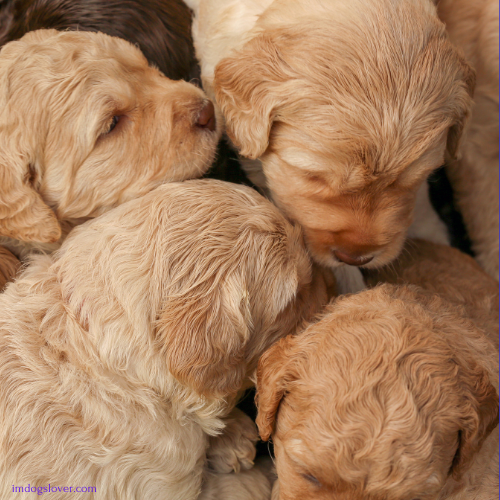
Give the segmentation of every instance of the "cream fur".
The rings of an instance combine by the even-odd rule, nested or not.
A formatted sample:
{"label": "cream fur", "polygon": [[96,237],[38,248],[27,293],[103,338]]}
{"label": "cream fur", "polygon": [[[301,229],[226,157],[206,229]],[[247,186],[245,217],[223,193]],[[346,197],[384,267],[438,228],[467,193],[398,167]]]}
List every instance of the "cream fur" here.
{"label": "cream fur", "polygon": [[[0,178],[2,183],[0,193],[0,235],[12,238],[8,246],[18,255],[29,253],[31,245],[53,250],[73,226],[150,191],[164,182],[177,181],[201,176],[211,165],[221,130],[220,119],[216,132],[197,126],[196,121],[208,99],[201,90],[186,82],[169,80],[149,64],[141,52],[127,41],[100,33],[40,30],[26,34],[21,40],[5,44],[0,53]],[[112,131],[113,117],[118,121]]]}
{"label": "cream fur", "polygon": [[[109,500],[146,499],[189,500],[199,498],[214,500],[256,500],[269,498],[270,485],[267,473],[252,466],[255,436],[252,423],[234,411],[229,417],[232,424],[223,428],[240,390],[248,386],[260,355],[267,347],[311,318],[328,299],[324,278],[312,273],[299,228],[288,223],[275,207],[250,188],[214,181],[191,181],[163,185],[140,199],[133,200],[73,230],[59,251],[49,256],[34,256],[32,264],[0,296],[0,410],[0,470],[1,498],[6,498],[13,485],[96,485],[95,499]],[[67,494],[52,494],[55,500],[66,498]],[[72,499],[87,498],[86,494],[72,494]],[[229,469],[241,470],[238,474],[223,474]],[[18,494],[18,498],[31,498],[33,494]],[[205,463],[209,447],[210,466]],[[234,446],[236,457],[227,449]]]}
{"label": "cream fur", "polygon": [[452,41],[463,50],[468,61],[476,71],[477,79],[472,116],[466,131],[466,137],[460,149],[461,157],[458,161],[448,163],[447,170],[453,186],[457,202],[463,216],[478,261],[487,272],[498,280],[499,244],[499,112],[499,3],[495,0],[441,0],[438,4],[438,12],[446,27]]}
{"label": "cream fur", "polygon": [[200,0],[187,2],[196,14],[192,32],[201,65],[203,83],[209,95],[214,95],[224,115],[228,135],[244,157],[260,160],[263,175],[256,162],[248,165],[254,181],[267,185],[275,203],[291,218],[303,226],[309,250],[317,262],[333,268],[340,266],[336,251],[358,258],[373,258],[365,267],[377,267],[394,259],[400,251],[411,223],[418,190],[430,172],[444,162],[445,148],[454,154],[470,107],[474,77],[470,69],[450,42],[430,0],[335,0],[328,2],[317,0]]}

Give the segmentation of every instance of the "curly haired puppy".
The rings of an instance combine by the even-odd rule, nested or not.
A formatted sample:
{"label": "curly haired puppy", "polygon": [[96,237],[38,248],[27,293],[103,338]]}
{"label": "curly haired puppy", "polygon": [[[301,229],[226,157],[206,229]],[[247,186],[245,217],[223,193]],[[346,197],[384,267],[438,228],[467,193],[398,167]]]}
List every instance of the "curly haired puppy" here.
{"label": "curly haired puppy", "polygon": [[[248,418],[234,413],[229,416],[238,421],[227,428],[238,436],[217,438],[240,390],[246,388],[260,356],[275,340],[295,331],[302,321],[308,321],[327,300],[321,276],[313,278],[299,227],[290,225],[275,207],[251,188],[211,180],[195,180],[186,182],[167,184],[73,230],[59,251],[49,256],[34,256],[32,264],[0,297],[0,483],[5,496],[14,485],[91,485],[97,487],[96,499],[247,500],[269,499],[271,485],[262,470],[253,469],[230,475],[219,471],[251,467],[254,454],[255,426]],[[207,446],[211,467],[206,466]],[[223,450],[229,445],[240,450]],[[66,496],[54,494],[56,500]]]}
{"label": "curly haired puppy", "polygon": [[411,500],[417,499],[493,500],[498,494],[498,430],[491,432],[498,426],[498,284],[481,270],[473,259],[451,248],[416,240],[406,247],[403,258],[393,266],[369,277],[373,284],[384,278],[398,285],[384,284],[356,295],[343,296],[330,305],[325,316],[298,336],[287,336],[266,352],[258,365],[258,424],[261,436],[266,439],[273,435],[279,484],[273,489],[273,499]]}
{"label": "curly haired puppy", "polygon": [[201,68],[203,85],[209,95],[214,94],[226,120],[227,133],[244,157],[261,160],[264,177],[253,181],[266,184],[278,206],[291,218],[302,224],[310,251],[318,262],[334,268],[342,264],[377,267],[394,259],[400,251],[412,219],[417,191],[431,171],[443,164],[446,149],[454,156],[470,107],[475,75],[450,42],[430,0],[188,0],[194,10],[193,37]]}
{"label": "curly haired puppy", "polygon": [[477,260],[487,272],[498,279],[499,245],[498,233],[499,221],[499,94],[499,3],[495,0],[441,0],[438,4],[438,12],[446,27],[452,41],[463,50],[468,61],[475,70],[477,78],[472,115],[467,128],[466,137],[460,149],[461,158],[447,165],[448,174],[453,185],[457,202],[464,218]]}
{"label": "curly haired puppy", "polygon": [[168,78],[189,80],[199,74],[198,66],[196,62],[191,34],[191,13],[181,0],[108,0],[104,2],[99,0],[9,0],[0,3],[0,45],[20,38],[29,31],[51,28],[61,30],[95,31],[122,38],[138,46],[150,63],[156,65]]}
{"label": "curly haired puppy", "polygon": [[212,104],[200,89],[185,82],[173,82],[149,65],[139,50],[123,40],[99,33],[40,30],[26,34],[21,40],[6,44],[0,52],[0,229],[0,235],[26,242],[54,243],[61,239],[61,225],[70,227],[82,219],[94,217],[124,202],[143,195],[163,183],[201,176],[210,167],[220,133]]}

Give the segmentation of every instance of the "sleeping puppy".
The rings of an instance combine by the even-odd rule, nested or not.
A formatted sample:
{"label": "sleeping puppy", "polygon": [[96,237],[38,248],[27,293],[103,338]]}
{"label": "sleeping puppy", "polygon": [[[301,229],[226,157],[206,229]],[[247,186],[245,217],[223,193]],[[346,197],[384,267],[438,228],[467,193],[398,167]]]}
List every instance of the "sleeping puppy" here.
{"label": "sleeping puppy", "polygon": [[[248,386],[260,356],[275,340],[295,331],[302,322],[310,319],[328,300],[321,276],[311,277],[311,267],[298,226],[292,226],[271,203],[250,188],[212,180],[197,180],[167,184],[73,230],[59,251],[49,256],[34,256],[32,264],[0,297],[0,457],[0,480],[5,496],[13,485],[90,485],[97,488],[95,499],[254,500],[270,498],[270,486],[264,471],[250,468],[254,454],[254,423],[232,410],[239,392]],[[228,414],[234,421],[228,428],[233,437],[222,434]],[[238,474],[221,474],[230,469],[244,469]],[[84,499],[86,494],[75,494],[74,499]],[[206,466],[207,452],[210,457],[211,469]],[[67,497],[53,494],[55,500]]]}
{"label": "sleeping puppy", "polygon": [[12,280],[21,266],[21,262],[8,250],[4,247],[0,245],[0,292],[2,291],[6,284]]}
{"label": "sleeping puppy", "polygon": [[477,82],[471,119],[468,124],[466,137],[460,149],[461,159],[447,164],[447,171],[454,189],[456,201],[463,215],[477,260],[488,273],[498,280],[499,244],[498,232],[499,222],[499,194],[498,190],[499,174],[499,92],[499,3],[495,0],[441,0],[438,4],[438,12],[441,19],[445,22],[447,31],[453,43],[462,48],[468,61],[477,73]]}
{"label": "sleeping puppy", "polygon": [[209,96],[214,94],[226,120],[227,134],[244,157],[261,160],[262,175],[253,175],[252,181],[268,187],[276,204],[290,217],[303,226],[308,247],[317,262],[334,268],[344,264],[374,268],[386,264],[399,254],[412,219],[418,189],[433,170],[443,164],[446,150],[454,156],[470,107],[475,75],[450,42],[430,0],[332,0],[186,0],[194,12],[193,37],[202,72],[202,82]]}
{"label": "sleeping puppy", "polygon": [[8,0],[0,3],[0,45],[20,38],[29,31],[51,28],[60,30],[97,31],[122,38],[139,47],[149,62],[153,64],[169,78],[189,80],[199,75],[191,34],[191,13],[181,0],[108,0],[104,2],[96,0]]}
{"label": "sleeping puppy", "polygon": [[498,493],[498,428],[498,386],[498,283],[483,272],[473,259],[453,249],[418,240],[408,242],[400,260],[379,272],[371,271],[368,280],[372,285],[383,279],[395,284],[382,284],[359,294],[339,298],[328,307],[323,318],[300,334],[283,339],[266,352],[258,364],[258,425],[262,439],[273,437],[279,483],[273,491],[273,500],[312,499],[363,499],[406,500],[417,499],[492,500]]}
{"label": "sleeping puppy", "polygon": [[8,246],[18,255],[24,256],[30,249],[27,243],[55,243],[73,226],[81,221],[98,215],[122,203],[145,194],[164,182],[177,181],[201,176],[210,166],[220,134],[220,126],[211,103],[200,89],[185,82],[173,82],[149,65],[139,50],[128,42],[99,33],[40,30],[26,34],[21,40],[4,45],[0,53],[0,196],[0,235],[23,242],[17,244],[12,240]]}

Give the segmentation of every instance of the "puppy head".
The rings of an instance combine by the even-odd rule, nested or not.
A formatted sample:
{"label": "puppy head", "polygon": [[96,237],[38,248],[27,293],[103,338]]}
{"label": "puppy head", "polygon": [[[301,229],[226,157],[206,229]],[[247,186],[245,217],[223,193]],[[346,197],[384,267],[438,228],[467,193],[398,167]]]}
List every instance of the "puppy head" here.
{"label": "puppy head", "polygon": [[20,40],[6,44],[0,53],[0,176],[3,182],[0,197],[0,234],[25,241],[53,242],[59,239],[61,232],[59,221],[93,217],[128,200],[142,195],[164,182],[186,179],[202,175],[211,163],[221,128],[213,112],[213,106],[199,89],[187,83],[170,81],[149,65],[137,48],[122,40],[99,33],[42,30],[29,33]]}
{"label": "puppy head", "polygon": [[498,395],[481,363],[483,359],[491,358],[492,347],[480,332],[434,298],[423,306],[418,304],[415,290],[386,286],[341,299],[328,308],[328,315],[297,337],[287,337],[267,351],[258,364],[258,424],[261,436],[265,440],[273,433],[281,500],[305,499],[436,499],[448,480],[458,480],[471,463],[484,440],[498,423]]}
{"label": "puppy head", "polygon": [[310,265],[299,228],[290,224],[271,203],[249,188],[213,181],[198,181],[184,184],[178,191],[183,191],[168,216],[169,231],[163,249],[158,249],[169,266],[163,273],[168,277],[162,286],[164,301],[156,325],[157,343],[167,360],[169,371],[182,383],[205,397],[217,398],[234,396],[255,369],[260,356],[274,341],[296,330],[300,322],[310,319],[327,300],[321,280],[312,278]]}
{"label": "puppy head", "polygon": [[444,27],[437,19],[433,6],[420,7],[418,2],[407,0],[401,2],[364,2],[356,8],[345,5],[318,5],[313,14],[293,1],[281,6],[282,21],[275,12],[265,14],[258,24],[254,37],[234,56],[222,60],[215,70],[215,91],[226,121],[228,134],[244,156],[261,159],[267,183],[278,206],[303,226],[309,248],[317,261],[335,267],[341,263],[377,267],[392,260],[399,252],[407,229],[411,223],[416,191],[431,171],[443,164],[446,149],[454,156],[470,106],[474,75],[447,38]]}

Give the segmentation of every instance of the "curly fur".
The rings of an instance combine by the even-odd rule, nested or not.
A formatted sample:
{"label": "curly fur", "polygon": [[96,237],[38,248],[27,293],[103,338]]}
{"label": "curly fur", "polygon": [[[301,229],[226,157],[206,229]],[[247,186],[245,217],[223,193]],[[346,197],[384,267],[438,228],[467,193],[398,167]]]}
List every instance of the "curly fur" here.
{"label": "curly fur", "polygon": [[[126,41],[99,33],[40,30],[29,33],[19,40],[5,45],[0,52],[0,234],[26,242],[54,243],[75,224],[96,216],[126,201],[139,197],[165,182],[201,176],[210,167],[221,130],[212,131],[195,125],[207,98],[201,90],[185,82],[173,82],[151,67],[138,49]],[[114,116],[119,120],[111,131]]]}
{"label": "curly fur", "polygon": [[297,336],[287,336],[266,352],[258,364],[258,425],[261,436],[266,439],[273,435],[279,484],[273,492],[273,500],[312,499],[421,499],[492,500],[498,491],[498,284],[481,270],[471,258],[451,248],[415,240],[409,242],[401,258],[386,270],[368,272],[369,284],[390,281],[358,294],[340,297],[328,307],[322,319]]}
{"label": "curly fur", "polygon": [[193,37],[201,68],[203,85],[209,96],[214,94],[226,120],[227,134],[245,158],[260,159],[263,175],[254,175],[251,179],[268,187],[276,204],[291,218],[302,224],[309,249],[317,262],[333,267],[341,265],[334,252],[347,254],[357,259],[372,258],[366,267],[377,267],[389,262],[399,254],[412,219],[417,191],[431,171],[443,164],[446,150],[454,156],[470,109],[474,80],[473,72],[447,37],[444,25],[438,19],[435,6],[428,0],[349,0],[189,0],[188,5],[194,9]]}
{"label": "curly fur", "polygon": [[[303,321],[309,320],[328,299],[322,277],[313,275],[299,228],[288,223],[276,208],[250,188],[210,180],[165,184],[142,198],[125,204],[73,230],[59,251],[49,256],[35,256],[31,265],[0,297],[0,416],[0,480],[5,496],[13,485],[96,485],[96,500],[154,499],[187,500],[199,498],[255,500],[269,498],[269,480],[261,469],[247,469],[248,442],[253,446],[254,436],[245,422],[227,427],[234,436],[214,445],[213,438],[222,431],[239,392],[248,386],[260,355],[276,340],[296,330]],[[238,475],[221,473],[226,463],[235,464],[229,453],[220,449],[238,442],[243,452],[236,451],[242,469]],[[211,440],[214,449],[210,470],[206,465],[206,452]]]}

